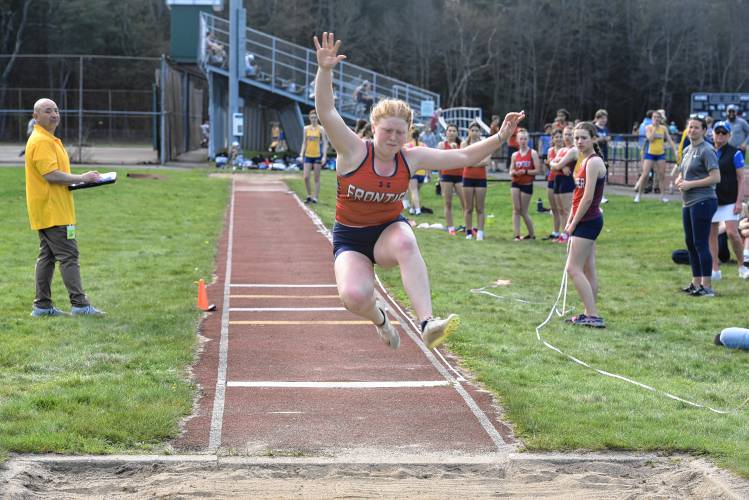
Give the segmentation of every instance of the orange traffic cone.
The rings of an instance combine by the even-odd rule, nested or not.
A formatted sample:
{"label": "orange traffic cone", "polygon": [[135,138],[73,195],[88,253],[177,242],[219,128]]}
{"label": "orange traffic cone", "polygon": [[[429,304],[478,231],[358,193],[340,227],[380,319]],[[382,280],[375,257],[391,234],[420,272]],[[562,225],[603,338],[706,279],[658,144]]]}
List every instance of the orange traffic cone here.
{"label": "orange traffic cone", "polygon": [[217,308],[214,304],[209,305],[208,300],[206,288],[204,279],[199,279],[198,284],[198,290],[197,307],[204,311],[213,311]]}

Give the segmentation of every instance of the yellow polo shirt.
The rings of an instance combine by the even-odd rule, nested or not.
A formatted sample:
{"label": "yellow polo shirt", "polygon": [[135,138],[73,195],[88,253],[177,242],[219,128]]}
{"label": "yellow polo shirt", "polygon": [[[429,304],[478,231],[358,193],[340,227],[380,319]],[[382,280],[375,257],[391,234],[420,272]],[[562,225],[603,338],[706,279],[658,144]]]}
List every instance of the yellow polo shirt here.
{"label": "yellow polo shirt", "polygon": [[39,125],[34,125],[34,130],[27,142],[25,154],[26,201],[31,228],[35,230],[45,229],[54,226],[75,224],[75,208],[72,194],[66,185],[49,183],[43,176],[55,170],[70,173],[70,162],[67,152],[59,139]]}

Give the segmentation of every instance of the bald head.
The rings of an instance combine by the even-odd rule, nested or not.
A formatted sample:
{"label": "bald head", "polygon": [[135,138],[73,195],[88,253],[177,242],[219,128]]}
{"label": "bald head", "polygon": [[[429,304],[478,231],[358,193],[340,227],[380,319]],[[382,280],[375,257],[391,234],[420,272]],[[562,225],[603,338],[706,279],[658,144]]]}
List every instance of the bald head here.
{"label": "bald head", "polygon": [[50,133],[53,133],[59,124],[59,111],[55,102],[47,98],[43,98],[36,101],[34,108],[33,116],[38,124]]}

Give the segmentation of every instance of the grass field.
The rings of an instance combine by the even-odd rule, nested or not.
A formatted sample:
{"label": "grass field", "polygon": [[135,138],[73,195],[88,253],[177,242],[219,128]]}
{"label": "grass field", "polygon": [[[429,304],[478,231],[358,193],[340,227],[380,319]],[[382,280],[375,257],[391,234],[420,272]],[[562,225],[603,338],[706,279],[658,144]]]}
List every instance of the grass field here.
{"label": "grass field", "polygon": [[[133,450],[162,450],[165,440],[178,434],[178,421],[191,413],[194,390],[186,370],[194,359],[198,313],[194,306],[198,277],[210,281],[214,266],[217,239],[222,229],[229,189],[227,181],[207,178],[205,171],[160,171],[161,180],[127,178],[122,170],[116,185],[75,192],[83,284],[93,304],[110,313],[108,318],[29,318],[34,292],[34,268],[38,245],[38,235],[29,228],[25,204],[23,169],[1,168],[0,173],[0,210],[5,214],[3,256],[5,263],[0,311],[0,452],[104,453]],[[58,271],[52,284],[55,303],[66,311],[71,308]]]}
{"label": "grass field", "polygon": [[[678,203],[641,202],[614,196],[606,207],[606,227],[599,241],[600,309],[608,324],[607,330],[576,329],[556,320],[542,332],[551,343],[591,364],[704,404],[733,411],[725,416],[688,406],[584,369],[539,344],[533,328],[545,318],[558,290],[564,262],[564,247],[540,241],[512,242],[508,184],[490,184],[486,242],[465,241],[435,230],[416,230],[430,272],[436,313],[459,312],[464,324],[448,345],[487,388],[494,391],[523,442],[532,450],[611,449],[687,451],[711,456],[719,463],[749,478],[749,354],[715,347],[711,337],[724,326],[746,324],[748,282],[738,281],[734,267],[726,268],[714,300],[683,297],[675,290],[689,281],[689,268],[670,263],[670,250],[683,247]],[[197,313],[194,308],[196,278],[210,278],[228,192],[226,181],[206,178],[206,171],[160,171],[164,181],[122,179],[114,186],[76,193],[83,281],[94,304],[111,313],[106,320],[71,318],[50,321],[30,318],[37,239],[26,219],[22,168],[0,170],[0,207],[7,216],[3,256],[7,262],[0,304],[0,452],[106,453],[120,451],[164,450],[164,441],[177,434],[179,420],[190,413],[194,391],[186,371],[194,356]],[[321,203],[315,207],[330,228],[333,219],[335,177],[325,171]],[[387,286],[404,304],[408,304],[396,270],[379,272]],[[508,278],[513,285],[493,290],[503,301],[469,291]],[[432,183],[424,189],[424,205],[442,212]],[[550,216],[532,213],[540,235],[550,230]],[[59,276],[53,285],[58,305],[68,305]],[[571,288],[569,303],[579,311],[579,300]],[[303,189],[300,177],[289,183],[300,195]],[[441,222],[441,215],[421,217],[420,221]],[[519,303],[513,297],[543,305]]]}
{"label": "grass field", "polygon": [[[724,280],[716,283],[716,299],[695,299],[676,292],[690,281],[689,267],[674,265],[670,259],[671,250],[684,247],[679,202],[646,201],[636,206],[629,197],[612,196],[605,207],[605,229],[598,242],[599,308],[609,327],[604,330],[579,329],[556,319],[541,332],[555,346],[601,369],[623,375],[695,402],[733,411],[725,416],[694,408],[581,367],[543,346],[535,337],[535,327],[544,320],[558,293],[565,257],[565,247],[542,241],[512,242],[511,206],[508,183],[490,183],[487,205],[486,241],[467,241],[430,228],[415,230],[430,273],[435,314],[460,312],[463,327],[449,340],[449,348],[462,358],[464,366],[496,394],[522,441],[532,450],[606,449],[669,450],[709,454],[719,463],[749,478],[749,354],[713,346],[712,337],[725,326],[747,326],[748,282],[739,280],[734,263],[724,265]],[[335,177],[326,171],[320,204],[314,206],[328,227],[333,227]],[[431,182],[422,191],[423,205],[434,209],[435,215],[418,217],[418,222],[442,222],[442,203]],[[377,271],[397,299],[408,304],[397,270]],[[536,188],[531,211],[539,236],[551,231],[551,216],[534,212],[537,199],[547,197]],[[513,285],[490,290],[504,299],[471,293],[470,289],[490,285],[498,279],[510,279]],[[568,303],[580,312],[581,304],[571,282]],[[291,185],[302,197],[304,183],[292,180]],[[512,298],[539,303],[526,305]]]}

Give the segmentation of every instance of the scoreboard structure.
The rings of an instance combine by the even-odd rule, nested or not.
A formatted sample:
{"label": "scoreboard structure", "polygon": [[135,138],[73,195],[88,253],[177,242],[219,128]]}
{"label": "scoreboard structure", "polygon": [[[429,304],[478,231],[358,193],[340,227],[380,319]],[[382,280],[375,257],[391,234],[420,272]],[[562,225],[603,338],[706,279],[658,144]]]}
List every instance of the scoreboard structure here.
{"label": "scoreboard structure", "polygon": [[715,121],[724,120],[727,115],[726,108],[732,104],[738,107],[737,116],[744,117],[749,117],[749,93],[712,93],[700,92],[691,94],[691,113],[702,114],[713,117]]}

